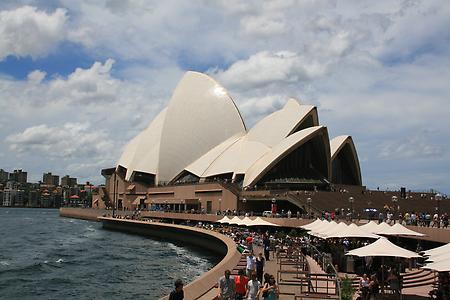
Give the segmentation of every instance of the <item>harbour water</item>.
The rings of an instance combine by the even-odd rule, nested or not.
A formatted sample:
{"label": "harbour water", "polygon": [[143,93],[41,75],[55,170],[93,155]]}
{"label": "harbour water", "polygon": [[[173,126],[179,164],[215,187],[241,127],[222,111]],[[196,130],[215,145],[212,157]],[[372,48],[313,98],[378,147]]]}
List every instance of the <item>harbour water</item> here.
{"label": "harbour water", "polygon": [[58,210],[42,209],[22,209],[0,208],[0,299],[156,299],[169,293],[176,278],[180,278],[185,282],[189,282],[213,267],[216,262],[216,258],[199,249],[151,239],[145,237],[118,232],[103,230],[100,223],[59,217]]}

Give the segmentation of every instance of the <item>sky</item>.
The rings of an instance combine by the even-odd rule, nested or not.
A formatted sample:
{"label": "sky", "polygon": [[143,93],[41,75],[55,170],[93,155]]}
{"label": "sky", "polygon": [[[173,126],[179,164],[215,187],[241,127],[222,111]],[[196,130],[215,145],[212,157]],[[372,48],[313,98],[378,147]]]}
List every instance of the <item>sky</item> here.
{"label": "sky", "polygon": [[21,168],[29,172],[29,181],[40,181],[44,172],[78,177],[79,182],[89,181],[99,184],[105,182],[100,173],[101,169],[114,166],[127,142],[147,126],[168,103],[174,88],[185,72],[191,70],[207,73],[221,83],[233,98],[241,112],[247,127],[251,128],[259,119],[281,108],[291,96],[303,103],[317,106],[320,124],[327,126],[330,138],[347,133],[353,137],[359,156],[364,184],[369,188],[392,189],[405,188],[420,191],[432,189],[445,193],[450,193],[450,4],[447,0],[384,0],[372,1],[306,0],[242,1],[232,0],[214,1],[78,0],[2,0],[0,4],[0,167],[8,171]]}

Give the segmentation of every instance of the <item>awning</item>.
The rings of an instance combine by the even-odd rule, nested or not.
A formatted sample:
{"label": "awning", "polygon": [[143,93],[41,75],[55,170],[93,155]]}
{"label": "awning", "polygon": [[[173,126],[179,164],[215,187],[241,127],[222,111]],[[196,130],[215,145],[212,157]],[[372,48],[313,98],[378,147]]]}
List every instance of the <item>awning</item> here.
{"label": "awning", "polygon": [[418,258],[422,256],[414,252],[400,247],[395,245],[385,238],[382,237],[373,243],[366,246],[349,251],[346,255],[352,255],[362,257],[370,256],[387,257],[392,257],[413,258]]}
{"label": "awning", "polygon": [[376,239],[381,237],[377,235],[366,231],[360,227],[359,227],[355,224],[353,223],[341,230],[338,230],[331,234],[328,234],[327,238],[371,238]]}
{"label": "awning", "polygon": [[386,235],[401,236],[424,236],[426,235],[409,229],[402,225],[398,223],[397,223],[392,226],[385,232],[382,233]]}

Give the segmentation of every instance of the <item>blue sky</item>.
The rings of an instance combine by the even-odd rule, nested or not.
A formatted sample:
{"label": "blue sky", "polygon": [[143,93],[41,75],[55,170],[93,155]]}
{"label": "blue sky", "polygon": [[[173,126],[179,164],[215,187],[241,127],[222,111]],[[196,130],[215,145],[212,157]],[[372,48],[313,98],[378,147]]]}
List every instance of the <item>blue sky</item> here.
{"label": "blue sky", "polygon": [[101,183],[100,169],[113,166],[127,142],[148,125],[155,115],[166,106],[177,83],[186,70],[204,71],[217,80],[228,90],[242,113],[248,127],[285,104],[289,97],[294,97],[303,103],[317,105],[321,124],[327,125],[331,137],[344,134],[353,135],[360,158],[364,184],[371,188],[397,189],[402,186],[415,190],[435,189],[449,194],[450,75],[450,4],[443,0],[417,1],[341,1],[337,0],[313,1],[231,1],[197,2],[124,0],[80,1],[58,0],[51,1],[25,0],[21,1],[2,1],[0,7],[0,169],[24,168],[29,172],[31,180],[38,181],[44,172],[76,176],[82,181]]}

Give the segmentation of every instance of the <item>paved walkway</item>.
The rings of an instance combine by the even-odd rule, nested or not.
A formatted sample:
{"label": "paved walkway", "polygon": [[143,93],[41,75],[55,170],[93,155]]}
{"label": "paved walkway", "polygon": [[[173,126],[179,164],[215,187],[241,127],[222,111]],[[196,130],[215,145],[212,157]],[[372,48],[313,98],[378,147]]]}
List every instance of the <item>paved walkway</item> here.
{"label": "paved walkway", "polygon": [[[428,299],[428,293],[432,288],[431,284],[430,286],[425,286],[412,288],[402,289],[402,300],[419,300]],[[269,261],[266,261],[265,269],[264,272],[273,275],[277,278],[277,273],[281,266],[277,263],[277,259],[273,257],[273,253],[271,251],[271,256]],[[299,292],[300,286],[288,286],[284,285],[280,287],[282,293],[279,298],[280,300],[295,299],[292,295],[286,294],[289,293],[294,294]],[[320,266],[312,257],[307,256],[306,258],[310,268],[310,272],[314,274],[325,274],[324,270]],[[211,290],[200,299],[205,300],[210,300],[217,296],[218,292],[218,288],[214,288]],[[400,299],[398,296],[386,295],[379,299]],[[264,250],[260,247],[255,247],[255,255],[257,255]],[[340,278],[345,277],[346,273],[339,273]],[[350,278],[357,276],[354,274],[347,274]],[[358,295],[356,292],[353,299],[357,299]]]}

